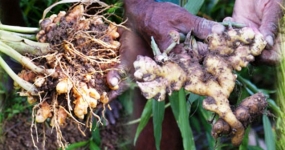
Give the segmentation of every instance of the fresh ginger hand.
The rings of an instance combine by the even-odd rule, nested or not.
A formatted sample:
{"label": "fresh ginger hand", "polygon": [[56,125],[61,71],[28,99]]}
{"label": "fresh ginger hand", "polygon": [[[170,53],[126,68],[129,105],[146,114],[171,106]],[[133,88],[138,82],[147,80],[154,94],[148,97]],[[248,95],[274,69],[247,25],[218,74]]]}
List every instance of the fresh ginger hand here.
{"label": "fresh ginger hand", "polygon": [[111,86],[115,87],[119,86],[119,89],[111,92],[109,95],[110,99],[114,98],[122,93],[126,89],[128,85],[124,82],[124,73],[130,74],[132,77],[134,70],[133,63],[138,55],[143,55],[152,56],[152,50],[150,47],[151,36],[153,36],[158,46],[161,51],[165,51],[169,46],[175,42],[177,45],[179,42],[179,33],[186,34],[192,30],[192,34],[201,39],[205,38],[212,32],[212,28],[215,29],[222,30],[225,28],[223,26],[215,22],[207,20],[203,18],[198,17],[191,14],[184,9],[176,5],[169,3],[155,2],[152,0],[124,0],[125,15],[125,19],[127,19],[127,23],[126,26],[131,30],[129,31],[122,29],[120,36],[120,43],[122,44],[120,48],[121,63],[116,71],[110,71],[107,77],[107,81]]}
{"label": "fresh ginger hand", "polygon": [[247,25],[251,28],[252,28],[257,32],[259,32],[264,36],[267,43],[267,49],[263,51],[263,52],[260,57],[260,61],[267,63],[274,63],[278,62],[279,58],[278,47],[277,49],[276,45],[278,42],[278,38],[275,43],[275,39],[277,38],[278,30],[278,22],[279,20],[282,16],[282,0],[258,0],[252,1],[240,0],[236,0],[235,4],[232,18],[234,22],[242,23]]}

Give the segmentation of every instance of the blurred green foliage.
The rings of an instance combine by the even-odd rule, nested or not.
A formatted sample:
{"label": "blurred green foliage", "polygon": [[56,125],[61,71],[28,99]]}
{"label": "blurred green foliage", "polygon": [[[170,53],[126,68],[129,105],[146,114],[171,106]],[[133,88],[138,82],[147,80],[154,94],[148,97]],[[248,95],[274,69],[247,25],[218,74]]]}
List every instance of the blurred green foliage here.
{"label": "blurred green foliage", "polygon": [[232,16],[233,9],[235,0],[205,0],[204,4],[202,6],[198,15],[215,21],[221,22],[225,17]]}
{"label": "blurred green foliage", "polygon": [[[20,0],[20,6],[22,10],[24,19],[27,26],[30,27],[38,27],[39,23],[39,21],[42,17],[42,16],[44,9],[51,5],[58,0]],[[68,10],[69,4],[62,4],[64,5],[60,5],[52,9],[49,15],[57,13],[62,10]]]}
{"label": "blurred green foliage", "polygon": [[278,79],[277,86],[277,104],[280,108],[280,110],[278,114],[278,117],[276,123],[276,136],[278,140],[277,143],[277,149],[285,149],[285,106],[285,89],[284,91],[285,83],[285,50],[285,33],[285,16],[283,16],[281,20],[279,25],[281,36],[281,44],[280,49],[281,47],[281,52],[282,60],[281,60],[279,65],[277,68],[277,81]]}

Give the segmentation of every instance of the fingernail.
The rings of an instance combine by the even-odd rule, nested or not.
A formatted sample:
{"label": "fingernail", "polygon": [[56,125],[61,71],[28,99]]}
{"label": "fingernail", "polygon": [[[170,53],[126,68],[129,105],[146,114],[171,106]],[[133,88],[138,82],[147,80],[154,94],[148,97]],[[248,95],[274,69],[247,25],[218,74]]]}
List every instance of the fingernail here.
{"label": "fingernail", "polygon": [[225,26],[224,26],[220,24],[216,24],[218,25],[214,25],[211,30],[212,30],[213,33],[222,34],[225,30]]}
{"label": "fingernail", "polygon": [[110,79],[110,83],[113,87],[114,86],[118,85],[119,81],[118,78],[114,77]]}
{"label": "fingernail", "polygon": [[222,20],[225,21],[229,21],[233,22],[235,20],[231,17],[226,17]]}
{"label": "fingernail", "polygon": [[272,36],[268,35],[268,37],[267,35],[265,39],[268,45],[273,46],[274,45],[274,41]]}

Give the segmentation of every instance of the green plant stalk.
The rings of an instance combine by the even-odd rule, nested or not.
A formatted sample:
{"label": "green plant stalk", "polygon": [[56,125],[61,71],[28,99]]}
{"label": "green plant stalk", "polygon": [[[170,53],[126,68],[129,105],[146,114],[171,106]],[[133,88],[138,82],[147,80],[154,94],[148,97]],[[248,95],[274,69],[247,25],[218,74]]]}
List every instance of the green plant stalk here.
{"label": "green plant stalk", "polygon": [[4,53],[14,59],[18,62],[22,64],[23,66],[36,73],[50,75],[54,74],[54,69],[45,69],[37,66],[28,58],[24,56],[23,56],[15,50],[7,45],[1,41],[0,42],[0,51]]}
{"label": "green plant stalk", "polygon": [[[20,37],[31,40],[36,41],[37,39],[36,40],[36,35],[34,34],[26,34],[13,32],[7,31],[5,31],[11,33]],[[0,31],[4,31],[5,30],[0,30]]]}
{"label": "green plant stalk", "polygon": [[0,64],[9,76],[16,82],[24,89],[30,93],[32,94],[36,94],[37,90],[37,88],[32,84],[26,81],[21,78],[16,74],[13,71],[4,60],[0,55]]}
{"label": "green plant stalk", "polygon": [[24,33],[37,33],[39,30],[39,28],[25,27],[15,26],[5,25],[0,23],[0,29],[3,30],[15,32]]}
{"label": "green plant stalk", "polygon": [[237,79],[243,84],[247,86],[245,87],[247,87],[252,91],[255,93],[260,92],[260,90],[253,84],[239,75],[238,74]]}
{"label": "green plant stalk", "polygon": [[[13,39],[16,35],[17,37],[15,38],[18,39],[18,37],[19,37],[27,39],[36,41],[34,40],[36,40],[36,35],[34,34],[25,34],[21,33],[13,32],[2,30],[0,30],[1,33],[0,34],[4,34],[4,36],[8,36],[3,38],[6,38],[14,40],[16,39]],[[12,36],[13,38],[11,38]]]}
{"label": "green plant stalk", "polygon": [[[24,36],[26,34],[20,34],[12,32],[0,30],[0,41],[8,45],[17,51],[22,54],[26,54],[27,53],[35,55],[40,55],[47,54],[49,51],[50,53],[50,45],[47,43],[41,43],[29,40],[20,36]],[[31,36],[30,34],[29,36]]]}
{"label": "green plant stalk", "polygon": [[225,26],[233,27],[242,28],[248,26],[245,24],[240,23],[229,21],[224,21],[219,24],[221,24]]}

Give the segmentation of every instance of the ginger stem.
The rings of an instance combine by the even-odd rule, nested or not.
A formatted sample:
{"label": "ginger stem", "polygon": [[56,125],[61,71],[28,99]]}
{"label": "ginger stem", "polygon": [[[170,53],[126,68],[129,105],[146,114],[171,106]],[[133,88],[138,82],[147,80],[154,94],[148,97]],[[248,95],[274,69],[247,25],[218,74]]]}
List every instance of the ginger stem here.
{"label": "ginger stem", "polygon": [[[16,37],[17,40],[19,37],[24,38],[31,40],[36,40],[36,36],[35,34],[31,34],[19,33],[13,32],[2,30],[0,30],[0,34],[2,38],[5,38],[11,39],[12,36],[13,38]],[[5,36],[10,36],[8,37],[4,37]],[[3,33],[3,37],[2,36]],[[12,39],[14,40],[16,39],[14,39]]]}
{"label": "ginger stem", "polygon": [[28,53],[30,54],[39,55],[48,53],[50,50],[50,45],[47,43],[41,43],[32,41],[20,36],[25,36],[29,38],[33,38],[32,37],[31,35],[20,34],[7,31],[0,30],[0,40],[4,43],[11,47],[17,51],[22,54]]}
{"label": "ginger stem", "polygon": [[219,24],[221,24],[225,26],[229,26],[233,27],[242,28],[248,26],[246,24],[238,23],[230,21],[224,21]]}
{"label": "ginger stem", "polygon": [[29,93],[34,94],[37,92],[37,88],[32,84],[26,81],[21,78],[16,74],[13,71],[3,59],[0,55],[0,64],[10,77],[16,82],[24,89],[28,91]]}
{"label": "ginger stem", "polygon": [[46,74],[51,75],[55,72],[53,69],[47,69],[41,68],[37,66],[28,58],[24,56],[23,56],[15,50],[1,41],[0,42],[0,51],[6,54],[17,61],[17,62],[21,63],[24,67],[28,68],[32,71],[36,73]]}
{"label": "ginger stem", "polygon": [[25,27],[15,26],[5,25],[0,23],[0,29],[8,31],[23,33],[37,33],[39,30],[39,28],[29,27]]}

